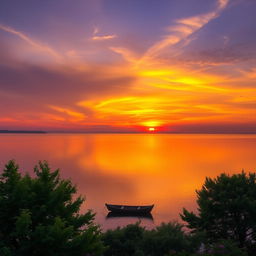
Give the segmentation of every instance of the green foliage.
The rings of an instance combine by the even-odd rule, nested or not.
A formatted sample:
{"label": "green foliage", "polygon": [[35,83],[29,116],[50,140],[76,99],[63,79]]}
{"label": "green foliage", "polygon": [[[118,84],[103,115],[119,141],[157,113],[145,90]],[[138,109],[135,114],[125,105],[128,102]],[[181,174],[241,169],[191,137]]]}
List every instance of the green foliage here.
{"label": "green foliage", "polygon": [[39,165],[34,168],[35,178],[33,178],[29,175],[22,176],[17,165],[11,160],[5,167],[0,177],[0,255],[24,256],[27,255],[43,256],[47,255],[52,256],[84,255],[89,252],[92,255],[100,255],[103,247],[100,238],[100,229],[93,223],[94,215],[90,210],[84,214],[79,214],[79,210],[81,205],[85,200],[81,197],[74,198],[76,191],[70,180],[61,180],[59,174],[59,170],[51,171],[46,162],[39,162]]}
{"label": "green foliage", "polygon": [[245,256],[248,254],[245,252],[236,245],[233,241],[229,240],[221,240],[217,242],[207,246],[209,247],[205,250],[207,251],[209,255],[216,256],[224,256],[222,255],[229,256]]}
{"label": "green foliage", "polygon": [[196,243],[191,236],[185,233],[182,229],[182,225],[175,222],[163,224],[151,230],[147,230],[139,225],[139,223],[129,225],[123,228],[118,228],[114,230],[110,230],[106,231],[103,235],[103,241],[107,248],[104,255],[109,256],[116,256],[120,255],[125,256],[135,255],[144,256],[144,255],[151,256],[160,256],[169,255],[169,253],[176,253],[184,251],[193,252],[198,248],[200,243]]}
{"label": "green foliage", "polygon": [[104,243],[107,248],[104,255],[109,256],[119,256],[117,255],[127,256],[136,254],[139,255],[144,252],[141,251],[144,233],[145,229],[138,224],[140,223],[135,223],[137,224],[130,224],[123,228],[118,227],[117,229],[113,230],[109,230],[104,233],[102,237],[102,239]]}
{"label": "green foliage", "polygon": [[183,232],[181,224],[174,222],[170,223],[163,223],[159,226],[152,230],[150,230],[146,231],[145,236],[145,241],[144,245],[145,247],[145,251],[149,254],[155,255],[159,256],[164,255],[171,251],[176,252],[182,251],[183,250],[188,249],[189,245],[189,240],[186,234]]}
{"label": "green foliage", "polygon": [[188,223],[188,227],[195,232],[205,232],[209,242],[219,241],[219,239],[230,240],[234,241],[242,249],[247,243],[251,243],[255,241],[256,221],[256,175],[253,173],[247,174],[243,172],[241,173],[230,176],[226,174],[222,174],[215,179],[207,178],[201,190],[197,191],[198,214],[183,209],[182,219]]}
{"label": "green foliage", "polygon": [[237,246],[233,241],[229,240],[219,240],[218,242],[208,245],[203,252],[192,253],[187,251],[183,252],[174,252],[167,255],[169,256],[248,256],[248,254]]}

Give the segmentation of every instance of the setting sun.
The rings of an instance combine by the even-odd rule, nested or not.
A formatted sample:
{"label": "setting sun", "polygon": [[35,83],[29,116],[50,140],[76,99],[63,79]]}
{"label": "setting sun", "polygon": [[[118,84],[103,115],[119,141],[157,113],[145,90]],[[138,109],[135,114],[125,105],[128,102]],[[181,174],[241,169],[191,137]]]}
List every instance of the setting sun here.
{"label": "setting sun", "polygon": [[151,132],[155,131],[155,128],[153,127],[151,127],[147,129]]}

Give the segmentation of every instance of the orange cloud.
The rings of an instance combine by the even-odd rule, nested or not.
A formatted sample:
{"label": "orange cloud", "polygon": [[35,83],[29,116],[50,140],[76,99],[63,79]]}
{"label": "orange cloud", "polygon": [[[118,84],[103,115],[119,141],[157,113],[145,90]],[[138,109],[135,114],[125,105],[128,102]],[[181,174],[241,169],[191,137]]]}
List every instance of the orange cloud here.
{"label": "orange cloud", "polygon": [[107,40],[111,39],[116,38],[116,35],[103,35],[101,36],[94,36],[93,35],[92,40],[100,41]]}
{"label": "orange cloud", "polygon": [[71,117],[75,121],[81,121],[85,119],[86,118],[85,114],[71,110],[67,108],[64,108],[56,106],[48,106],[52,109],[61,113],[63,113]]}

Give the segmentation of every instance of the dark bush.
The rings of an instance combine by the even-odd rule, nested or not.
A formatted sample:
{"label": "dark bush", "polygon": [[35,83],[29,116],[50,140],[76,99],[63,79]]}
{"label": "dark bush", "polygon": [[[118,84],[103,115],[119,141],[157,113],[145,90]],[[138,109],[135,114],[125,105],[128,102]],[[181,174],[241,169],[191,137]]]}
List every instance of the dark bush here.
{"label": "dark bush", "polygon": [[175,254],[183,251],[192,252],[196,250],[200,246],[200,242],[195,239],[195,237],[185,233],[182,229],[182,225],[175,222],[169,223],[164,223],[152,230],[147,230],[139,225],[139,223],[131,224],[127,226],[122,228],[118,228],[114,230],[109,230],[104,233],[102,238],[104,243],[107,248],[104,255],[110,256],[125,255],[123,256],[137,255],[158,256],[169,255],[170,253]]}

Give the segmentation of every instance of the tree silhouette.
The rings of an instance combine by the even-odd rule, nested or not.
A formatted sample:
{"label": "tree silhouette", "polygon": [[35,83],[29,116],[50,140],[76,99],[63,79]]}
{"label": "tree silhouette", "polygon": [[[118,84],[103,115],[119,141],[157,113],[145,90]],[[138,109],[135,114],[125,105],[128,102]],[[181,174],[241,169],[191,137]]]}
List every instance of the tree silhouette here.
{"label": "tree silhouette", "polygon": [[194,232],[201,231],[205,232],[209,240],[230,239],[238,244],[242,249],[247,243],[251,244],[255,241],[256,229],[256,177],[255,173],[247,174],[244,172],[230,176],[226,174],[222,174],[215,179],[207,178],[201,190],[195,192],[197,193],[198,215],[185,209],[183,209],[182,219],[188,223],[188,227],[194,231]]}
{"label": "tree silhouette", "polygon": [[39,165],[34,168],[35,178],[27,174],[22,177],[17,164],[13,161],[9,161],[6,165],[0,177],[0,255],[16,255],[57,256],[61,255],[65,256],[74,255],[85,255],[85,253],[90,253],[90,255],[99,255],[102,250],[102,244],[99,237],[100,229],[93,223],[94,215],[90,210],[83,214],[79,214],[79,209],[84,200],[81,196],[74,199],[76,188],[69,180],[64,180],[60,179],[59,170],[51,171],[47,162],[39,162]]}

